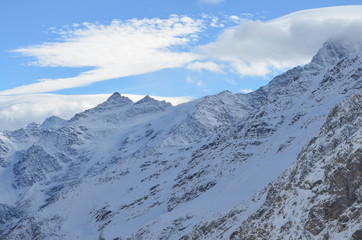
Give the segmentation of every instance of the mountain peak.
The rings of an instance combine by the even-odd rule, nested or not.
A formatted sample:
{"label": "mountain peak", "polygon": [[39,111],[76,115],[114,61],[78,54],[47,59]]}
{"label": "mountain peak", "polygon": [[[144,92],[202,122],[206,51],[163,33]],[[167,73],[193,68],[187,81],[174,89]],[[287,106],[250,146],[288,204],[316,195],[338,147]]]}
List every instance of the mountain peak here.
{"label": "mountain peak", "polygon": [[57,127],[61,126],[67,122],[66,120],[59,117],[53,115],[53,116],[46,118],[42,124],[41,123],[41,127],[46,128],[53,127]]}
{"label": "mountain peak", "polygon": [[107,99],[106,103],[110,103],[114,104],[125,103],[125,104],[132,103],[132,102],[129,98],[122,96],[119,92],[115,92]]}
{"label": "mountain peak", "polygon": [[233,93],[232,92],[228,90],[223,90],[225,91],[220,92],[217,94],[215,95],[219,96],[228,95],[232,95]]}
{"label": "mountain peak", "polygon": [[335,38],[327,41],[323,44],[323,46],[312,59],[311,63],[323,67],[327,67],[333,65],[342,59],[360,52],[360,46],[356,44],[351,41],[344,39]]}
{"label": "mountain peak", "polygon": [[173,106],[169,103],[164,101],[159,101],[153,98],[148,95],[146,95],[146,96],[134,104],[134,105],[132,109],[132,113],[133,115],[149,113],[153,113],[166,110],[167,108]]}
{"label": "mountain peak", "polygon": [[118,92],[114,92],[108,99],[108,100],[113,98],[117,98],[121,97],[121,94]]}
{"label": "mountain peak", "polygon": [[121,108],[126,105],[134,103],[128,98],[123,96],[122,97],[120,93],[116,92],[115,91],[105,102],[101,103],[94,108],[89,109],[84,111],[85,112],[78,113],[72,118],[69,120],[72,121],[78,120],[82,118],[88,118],[90,114],[112,110],[119,108]]}
{"label": "mountain peak", "polygon": [[136,104],[140,104],[148,102],[157,102],[159,101],[153,98],[148,95],[146,95],[146,96],[137,102],[136,103]]}
{"label": "mountain peak", "polygon": [[126,97],[121,95],[119,92],[115,92],[104,102],[100,104],[95,108],[100,109],[105,109],[114,107],[121,106],[133,103],[130,99]]}

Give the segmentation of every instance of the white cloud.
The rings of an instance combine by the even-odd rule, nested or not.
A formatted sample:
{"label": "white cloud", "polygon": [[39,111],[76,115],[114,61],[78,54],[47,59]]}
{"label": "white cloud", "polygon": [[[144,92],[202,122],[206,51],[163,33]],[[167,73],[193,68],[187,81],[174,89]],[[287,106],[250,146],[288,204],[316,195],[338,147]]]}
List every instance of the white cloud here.
{"label": "white cloud", "polygon": [[224,20],[225,21],[220,21],[219,18],[215,17],[214,16],[211,20],[210,26],[212,27],[219,28],[224,28],[225,26],[224,22],[226,21]]}
{"label": "white cloud", "polygon": [[200,47],[200,51],[204,53],[208,58],[229,63],[233,70],[243,76],[265,76],[275,70],[280,70],[309,62],[312,57],[323,44],[328,39],[341,34],[350,33],[354,36],[362,30],[362,6],[343,6],[306,10],[297,12],[269,21],[265,22],[258,20],[242,20],[240,25],[226,29],[223,33],[219,35],[216,41]]}
{"label": "white cloud", "polygon": [[[241,21],[240,17],[234,15],[230,15],[232,16],[229,16],[229,20],[236,23],[240,23],[240,19]],[[246,15],[245,18],[247,17]]]}
{"label": "white cloud", "polygon": [[219,4],[225,0],[200,0],[201,3],[215,5]]}
{"label": "white cloud", "polygon": [[203,22],[183,16],[172,15],[169,19],[132,19],[124,22],[116,20],[107,25],[84,23],[80,26],[76,24],[71,27],[57,31],[61,36],[61,41],[48,43],[18,49],[14,52],[37,58],[31,64],[39,66],[54,67],[94,67],[94,69],[80,74],[74,77],[54,79],[42,79],[35,83],[0,92],[0,95],[47,92],[88,85],[95,82],[151,72],[163,69],[180,67],[200,57],[188,50],[180,51],[177,47],[187,48],[197,37],[197,33],[203,29]]}
{"label": "white cloud", "polygon": [[76,113],[95,106],[107,99],[107,95],[67,96],[48,94],[31,94],[33,95],[10,96],[0,96],[0,121],[1,123],[0,130],[11,130],[22,127],[31,122],[35,122],[40,123],[47,117],[54,115],[64,118],[70,118]]}
{"label": "white cloud", "polygon": [[241,89],[240,92],[246,94],[254,91],[251,89]]}
{"label": "white cloud", "polygon": [[199,87],[203,87],[204,85],[204,83],[203,82],[199,80],[195,80],[188,76],[186,78],[186,82],[192,84],[193,84]]}
{"label": "white cloud", "polygon": [[[65,119],[69,119],[77,113],[93,107],[106,100],[111,95],[107,94],[87,95],[67,95],[45,94],[28,94],[30,95],[0,96],[0,131],[7,130],[12,130],[20,128],[32,122],[41,123],[48,117],[54,115],[61,117]],[[171,103],[173,105],[177,105],[186,102],[191,101],[192,97],[169,97],[151,96],[158,100],[164,100]],[[145,96],[143,95],[121,94],[136,102]]]}
{"label": "white cloud", "polygon": [[197,71],[206,70],[217,73],[223,73],[222,67],[218,64],[214,62],[211,61],[203,62],[196,61],[189,64],[187,66],[188,69]]}

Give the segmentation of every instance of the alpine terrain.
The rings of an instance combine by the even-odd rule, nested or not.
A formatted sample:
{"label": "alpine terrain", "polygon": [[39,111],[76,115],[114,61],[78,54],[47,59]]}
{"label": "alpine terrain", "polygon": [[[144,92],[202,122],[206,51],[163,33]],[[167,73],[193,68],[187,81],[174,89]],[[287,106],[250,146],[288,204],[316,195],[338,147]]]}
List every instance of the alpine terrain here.
{"label": "alpine terrain", "polygon": [[40,240],[45,239],[59,240],[88,239],[108,240],[193,239],[331,239],[362,239],[362,47],[345,40],[329,40],[318,52],[309,64],[294,68],[274,78],[268,85],[248,94],[236,94],[226,91],[177,106],[147,96],[135,103],[115,92],[106,102],[66,120],[53,116],[38,124],[32,123],[17,131],[6,131],[0,134],[0,239]]}

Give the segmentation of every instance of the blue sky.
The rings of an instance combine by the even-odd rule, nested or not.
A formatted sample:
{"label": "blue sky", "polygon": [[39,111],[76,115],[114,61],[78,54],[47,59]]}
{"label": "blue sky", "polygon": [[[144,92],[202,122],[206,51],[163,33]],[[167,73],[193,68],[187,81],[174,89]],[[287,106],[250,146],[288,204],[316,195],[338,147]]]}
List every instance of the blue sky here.
{"label": "blue sky", "polygon": [[[182,1],[158,0],[135,0],[131,1],[113,0],[64,0],[60,1],[38,0],[1,0],[0,5],[0,27],[2,31],[0,42],[0,121],[5,121],[5,114],[12,115],[26,116],[15,111],[23,94],[28,94],[87,95],[99,95],[103,101],[104,95],[117,91],[123,94],[149,95],[169,97],[189,96],[195,98],[228,90],[235,93],[252,91],[268,83],[272,77],[292,67],[307,63],[321,46],[325,40],[348,29],[358,29],[362,14],[362,10],[358,0],[301,1],[261,0],[250,1],[232,0],[186,0]],[[45,108],[41,115],[54,114],[70,116],[74,112],[55,112]],[[334,6],[342,7],[326,8]]]}

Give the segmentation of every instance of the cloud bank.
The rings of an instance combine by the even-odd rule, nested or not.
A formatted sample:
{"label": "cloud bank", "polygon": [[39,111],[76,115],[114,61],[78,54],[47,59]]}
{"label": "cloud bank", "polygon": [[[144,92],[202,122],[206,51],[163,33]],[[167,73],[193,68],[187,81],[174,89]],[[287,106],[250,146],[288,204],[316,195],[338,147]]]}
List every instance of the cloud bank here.
{"label": "cloud bank", "polygon": [[174,15],[167,19],[161,19],[157,18],[140,20],[136,19],[125,21],[114,20],[108,25],[85,23],[58,31],[61,37],[61,41],[48,43],[17,49],[13,52],[36,58],[31,64],[46,67],[90,67],[94,69],[82,73],[75,77],[52,79],[42,79],[35,83],[0,92],[1,95],[48,92],[64,89],[85,86],[95,82],[157,71],[163,69],[180,67],[198,58],[198,56],[187,49],[197,38],[197,33],[203,29],[202,20],[194,20],[188,17]]}
{"label": "cloud bank", "polygon": [[[105,101],[111,94],[80,95],[67,95],[45,94],[28,94],[30,95],[12,96],[0,96],[0,131],[9,130],[14,130],[23,127],[32,122],[41,123],[48,117],[54,115],[65,119],[69,119],[77,113],[93,107]],[[151,96],[158,100],[164,100],[171,103],[173,105],[177,105],[186,102],[191,101],[192,97],[169,97]],[[121,94],[136,102],[145,96],[143,95]]]}
{"label": "cloud bank", "polygon": [[340,7],[332,7],[300,11],[269,21],[265,22],[258,20],[243,20],[239,26],[229,28],[219,35],[216,41],[200,47],[199,50],[210,59],[227,62],[234,71],[242,76],[266,76],[276,70],[280,70],[309,62],[313,56],[327,39],[340,35],[347,35],[353,38],[356,34],[361,33],[362,25],[362,6],[344,6]]}

